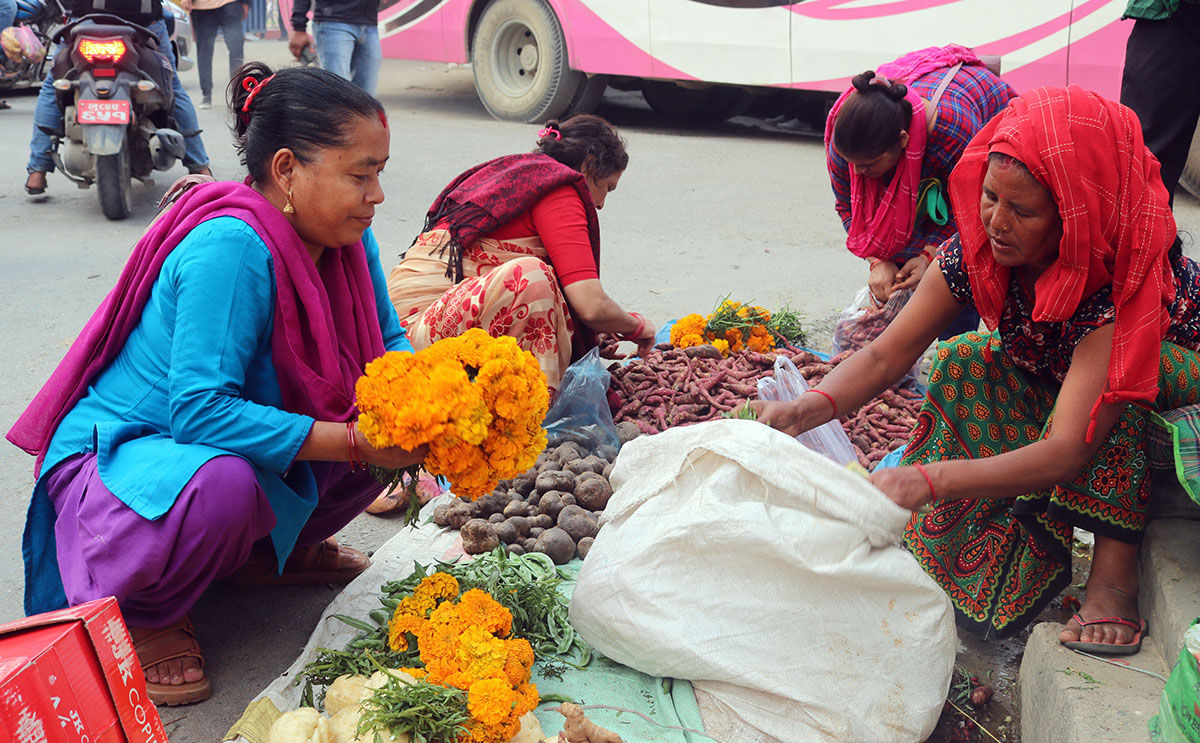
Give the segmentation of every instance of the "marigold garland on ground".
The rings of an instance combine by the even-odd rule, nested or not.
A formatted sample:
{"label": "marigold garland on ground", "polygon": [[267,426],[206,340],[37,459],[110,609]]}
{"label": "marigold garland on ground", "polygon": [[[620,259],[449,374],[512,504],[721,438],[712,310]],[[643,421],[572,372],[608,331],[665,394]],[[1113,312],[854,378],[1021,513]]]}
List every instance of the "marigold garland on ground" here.
{"label": "marigold garland on ground", "polygon": [[394,650],[407,650],[412,642],[416,643],[423,668],[405,668],[407,673],[427,682],[467,691],[467,705],[473,722],[459,743],[499,743],[510,740],[520,729],[520,717],[535,708],[539,700],[536,686],[530,682],[534,653],[529,641],[511,636],[512,614],[485,591],[473,588],[459,596],[457,580],[443,573],[435,573],[423,579],[411,595],[397,605],[389,627],[389,646]]}
{"label": "marigold garland on ground", "polygon": [[455,494],[473,499],[492,491],[499,481],[529,469],[546,445],[546,434],[541,425],[550,403],[546,379],[533,355],[521,349],[512,337],[493,338],[481,329],[472,329],[457,337],[444,339],[417,353],[390,352],[368,364],[356,387],[361,429],[373,447],[399,446],[411,450],[427,443],[430,449],[423,468],[432,474],[447,477]]}

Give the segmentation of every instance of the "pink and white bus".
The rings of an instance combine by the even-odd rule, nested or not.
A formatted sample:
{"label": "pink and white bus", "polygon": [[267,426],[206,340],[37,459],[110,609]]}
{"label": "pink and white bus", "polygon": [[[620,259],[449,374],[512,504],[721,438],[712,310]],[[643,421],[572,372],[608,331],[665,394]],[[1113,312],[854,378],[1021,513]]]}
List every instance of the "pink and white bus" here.
{"label": "pink and white bus", "polygon": [[1077,83],[1114,98],[1118,96],[1126,37],[1133,22],[1120,22],[1126,0],[697,0],[385,0],[379,16],[383,50],[387,57],[453,63],[471,63],[478,95],[489,112],[499,119],[529,122],[591,110],[609,84],[641,89],[651,107],[667,116],[719,118],[736,113],[753,92],[774,88],[824,92],[842,92],[853,75],[915,49],[954,42],[974,48],[981,55],[999,56],[1003,75],[1018,91],[1039,85]]}

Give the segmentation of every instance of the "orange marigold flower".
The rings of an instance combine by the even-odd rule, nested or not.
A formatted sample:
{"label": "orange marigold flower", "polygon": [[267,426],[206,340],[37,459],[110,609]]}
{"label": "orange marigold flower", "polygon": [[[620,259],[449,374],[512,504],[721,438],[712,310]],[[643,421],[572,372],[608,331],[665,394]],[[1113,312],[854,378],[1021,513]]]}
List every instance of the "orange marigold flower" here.
{"label": "orange marigold flower", "polygon": [[531,669],[534,662],[534,652],[529,642],[522,638],[504,640],[507,653],[504,665],[504,672],[509,681],[515,686],[528,682],[531,676]]}
{"label": "orange marigold flower", "polygon": [[712,341],[712,345],[718,349],[722,354],[724,356],[729,356],[730,352],[730,345],[728,341],[724,339],[719,338]]}
{"label": "orange marigold flower", "polygon": [[468,690],[468,710],[474,719],[486,726],[498,725],[510,717],[517,699],[517,695],[513,688],[505,681],[497,679],[485,679],[473,683]]}
{"label": "orange marigold flower", "polygon": [[692,313],[681,318],[671,327],[670,342],[677,347],[685,347],[702,344],[706,320],[704,316]]}
{"label": "orange marigold flower", "polygon": [[432,598],[435,602],[457,597],[460,589],[458,582],[451,574],[443,572],[436,572],[423,579],[414,592],[414,596],[420,596]]}
{"label": "orange marigold flower", "polygon": [[504,683],[508,683],[504,673],[508,654],[505,642],[479,626],[470,626],[460,635],[457,656],[458,663],[462,673],[472,681],[489,678],[504,678]]}
{"label": "orange marigold flower", "polygon": [[536,685],[531,683],[525,683],[516,687],[516,700],[513,711],[513,716],[518,719],[525,714],[535,709],[540,702],[540,697]]}
{"label": "orange marigold flower", "polygon": [[388,646],[394,651],[403,651],[408,650],[409,646],[407,635],[412,634],[419,637],[427,622],[423,617],[413,614],[406,614],[396,612],[389,623]]}
{"label": "orange marigold flower", "polygon": [[488,593],[479,589],[472,589],[462,594],[458,606],[459,615],[465,624],[479,627],[499,637],[506,637],[510,634],[512,625],[512,615],[510,611],[498,602]]}

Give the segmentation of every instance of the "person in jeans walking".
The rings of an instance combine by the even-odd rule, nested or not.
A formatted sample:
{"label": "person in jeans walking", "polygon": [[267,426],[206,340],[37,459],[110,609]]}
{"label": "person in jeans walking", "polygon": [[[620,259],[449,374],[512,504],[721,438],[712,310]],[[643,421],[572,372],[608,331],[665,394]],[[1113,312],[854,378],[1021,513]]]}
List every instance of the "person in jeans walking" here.
{"label": "person in jeans walking", "polygon": [[212,107],[212,96],[213,80],[212,69],[216,38],[219,30],[223,35],[229,58],[229,74],[231,79],[244,61],[244,46],[243,23],[249,12],[249,0],[181,0],[182,7],[190,12],[196,41],[198,70],[202,97],[199,108],[208,109]]}
{"label": "person in jeans walking", "polygon": [[[51,155],[52,139],[43,128],[60,132],[64,129],[64,111],[58,104],[53,86],[53,64],[47,66],[47,73],[35,104],[34,119],[25,189],[28,194],[35,196],[45,193],[48,173],[55,168]],[[76,18],[95,12],[108,13],[145,27],[158,37],[161,51],[170,58],[173,68],[177,63],[163,16],[162,3],[148,3],[149,12],[143,12],[142,3],[137,0],[76,0],[68,4],[72,16]],[[174,97],[173,115],[185,140],[185,155],[183,163],[190,173],[211,174],[208,157],[200,136],[199,121],[192,101],[184,89],[176,69],[172,81]]]}
{"label": "person in jeans walking", "polygon": [[[315,0],[313,15],[315,42],[319,65],[356,85],[373,96],[376,92],[381,55],[378,27],[379,0]],[[308,14],[314,3],[309,0],[296,0],[291,17],[292,31],[289,40],[289,49],[297,59],[301,59],[305,49],[314,44],[314,38],[307,33]]]}

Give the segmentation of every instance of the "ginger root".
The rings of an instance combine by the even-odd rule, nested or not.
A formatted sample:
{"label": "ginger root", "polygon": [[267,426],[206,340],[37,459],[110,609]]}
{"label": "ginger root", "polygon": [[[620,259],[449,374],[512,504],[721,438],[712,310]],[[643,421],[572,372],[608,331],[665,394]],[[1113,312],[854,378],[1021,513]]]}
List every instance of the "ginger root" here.
{"label": "ginger root", "polygon": [[578,705],[571,703],[564,703],[557,709],[566,719],[563,731],[559,734],[558,739],[547,739],[548,743],[623,743],[621,736],[616,733],[600,727],[586,718],[582,710]]}

